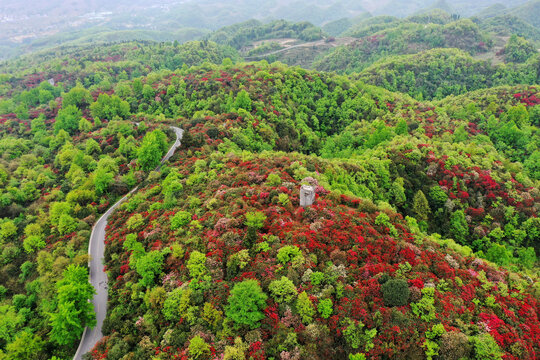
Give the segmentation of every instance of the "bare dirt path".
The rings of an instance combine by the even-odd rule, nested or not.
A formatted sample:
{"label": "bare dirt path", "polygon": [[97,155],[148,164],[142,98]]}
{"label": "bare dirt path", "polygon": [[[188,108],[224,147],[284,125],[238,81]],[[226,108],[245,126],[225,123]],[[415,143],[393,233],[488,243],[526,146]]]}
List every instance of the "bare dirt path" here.
{"label": "bare dirt path", "polygon": [[305,47],[306,48],[321,46],[330,47],[334,47],[342,45],[347,45],[358,39],[350,38],[338,38],[334,41],[328,42],[327,40],[323,39],[311,42],[303,43],[295,45],[287,46],[281,49],[262,54],[246,57],[243,58],[246,60],[252,60],[264,58],[268,56],[288,51],[292,49]]}

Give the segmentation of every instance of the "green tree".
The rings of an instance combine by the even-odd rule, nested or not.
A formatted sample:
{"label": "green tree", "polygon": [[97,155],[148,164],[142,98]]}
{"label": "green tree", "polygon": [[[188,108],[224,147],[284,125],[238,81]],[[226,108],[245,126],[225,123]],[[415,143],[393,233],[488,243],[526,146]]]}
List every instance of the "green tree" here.
{"label": "green tree", "polygon": [[239,269],[243,269],[250,263],[251,259],[249,255],[249,250],[246,249],[238,251],[230,256],[227,262],[227,270],[228,274],[230,272],[234,274]]}
{"label": "green tree", "polygon": [[536,105],[528,108],[530,121],[532,125],[540,126],[540,105]]}
{"label": "green tree", "polygon": [[289,262],[293,262],[297,259],[301,257],[302,257],[302,252],[297,246],[287,245],[282,247],[278,250],[277,256],[277,260],[281,263],[285,265]]}
{"label": "green tree", "polygon": [[525,62],[527,60],[532,56],[537,53],[536,47],[524,38],[513,34],[508,41],[508,42],[504,49],[505,57],[507,61],[519,63]]}
{"label": "green tree", "polygon": [[29,118],[28,106],[26,104],[22,103],[15,108],[14,112],[16,115],[18,119],[25,120]]}
{"label": "green tree", "polygon": [[46,131],[45,116],[42,114],[40,114],[40,115],[31,121],[31,129],[33,134],[40,132],[42,132]]}
{"label": "green tree", "polygon": [[132,268],[136,268],[135,267],[136,260],[145,255],[145,249],[144,247],[141,243],[137,241],[137,235],[132,233],[133,234],[130,234],[126,235],[125,240],[123,246],[123,248],[128,250],[132,252],[131,256],[130,257],[130,264]]}
{"label": "green tree", "polygon": [[167,145],[166,136],[161,130],[155,130],[150,133],[146,134],[138,151],[138,161],[144,171],[149,171],[157,167],[160,163],[160,161],[167,149]]}
{"label": "green tree", "polygon": [[404,135],[408,134],[408,125],[405,119],[403,118],[401,118],[396,125],[395,132],[398,135]]}
{"label": "green tree", "polygon": [[310,323],[313,319],[314,314],[315,316],[315,310],[313,304],[310,299],[307,293],[304,291],[299,294],[296,304],[297,311],[301,318],[304,324]]}
{"label": "green tree", "polygon": [[469,138],[469,134],[465,128],[465,125],[460,125],[454,132],[454,141],[457,142],[464,142],[468,140]]}
{"label": "green tree", "polygon": [[24,322],[24,316],[16,311],[15,307],[8,305],[0,305],[0,338],[8,342],[12,341],[18,329]]}
{"label": "green tree", "polygon": [[6,346],[7,354],[6,352],[7,359],[16,360],[21,360],[34,359],[38,358],[38,354],[43,350],[44,343],[40,336],[32,334],[30,331],[25,330],[17,334],[17,335],[14,341]]}
{"label": "green tree", "polygon": [[193,338],[190,341],[188,349],[189,353],[193,359],[203,359],[210,355],[210,346],[198,335]]}
{"label": "green tree", "polygon": [[126,119],[130,114],[130,108],[129,103],[123,100],[115,94],[110,96],[105,93],[101,93],[98,97],[97,101],[91,104],[90,108],[92,116],[102,119],[106,119],[111,120],[115,117],[119,117],[122,119]]}
{"label": "green tree", "polygon": [[226,57],[227,58],[223,58],[222,62],[222,66],[227,67],[225,68],[229,68],[232,67],[233,63],[233,62],[230,58]]}
{"label": "green tree", "polygon": [[72,206],[67,202],[54,202],[50,204],[49,209],[49,218],[52,225],[58,226],[58,225],[61,215],[65,214],[69,214],[68,215],[72,213]]}
{"label": "green tree", "polygon": [[73,232],[76,231],[78,223],[76,219],[67,214],[62,214],[59,219],[57,228],[58,230],[61,235],[65,235]]}
{"label": "green tree", "polygon": [[536,150],[523,162],[524,166],[528,171],[530,176],[536,180],[540,180],[540,150]]}
{"label": "green tree", "polygon": [[23,246],[26,252],[28,253],[32,253],[39,250],[43,249],[46,245],[45,241],[43,240],[41,236],[37,235],[31,235],[26,237],[23,241]]}
{"label": "green tree", "polygon": [[129,159],[131,159],[137,155],[137,149],[134,137],[131,135],[126,138],[122,136],[120,137],[118,151]]}
{"label": "green tree", "polygon": [[524,104],[518,104],[518,105],[511,107],[506,114],[507,118],[509,121],[513,121],[518,127],[518,128],[522,129],[527,126],[530,125],[530,120],[528,111]]}
{"label": "green tree", "polygon": [[141,95],[142,94],[143,86],[142,82],[140,78],[138,78],[133,80],[133,85],[132,83],[134,93],[137,95]]}
{"label": "green tree", "polygon": [[376,336],[377,332],[375,328],[370,330],[364,329],[366,325],[359,321],[357,322],[351,319],[347,318],[346,320],[347,326],[343,331],[343,335],[345,339],[351,348],[355,350],[361,348],[366,351],[371,350],[374,346],[372,339]]}
{"label": "green tree", "polygon": [[366,359],[365,355],[361,353],[356,353],[358,354],[349,354],[349,360],[366,360]]}
{"label": "green tree", "polygon": [[93,180],[94,186],[97,194],[100,195],[106,192],[110,186],[114,181],[114,174],[106,169],[102,167],[98,167],[94,173]]}
{"label": "green tree", "polygon": [[433,325],[431,330],[426,331],[426,341],[422,344],[425,349],[425,353],[428,360],[432,360],[434,356],[440,355],[439,354],[440,345],[434,340],[440,337],[446,333],[445,326],[440,324]]}
{"label": "green tree", "polygon": [[280,178],[279,174],[275,173],[268,174],[266,184],[269,186],[274,187],[279,186],[282,182],[281,178]]}
{"label": "green tree", "polygon": [[172,170],[163,181],[162,184],[162,192],[164,195],[166,201],[173,201],[178,194],[183,190],[183,186],[177,173]]}
{"label": "green tree", "polygon": [[5,219],[0,225],[0,244],[1,244],[8,240],[12,238],[16,235],[18,230],[17,227],[13,221],[8,219]]}
{"label": "green tree", "polygon": [[52,328],[50,336],[53,341],[60,345],[69,345],[80,339],[83,331],[86,326],[94,327],[96,321],[93,306],[89,301],[96,292],[88,280],[88,272],[86,268],[76,265],[69,265],[63,274],[63,278],[56,284],[57,294],[56,298],[58,305],[56,311],[50,315],[50,324]]}
{"label": "green tree", "polygon": [[435,313],[436,311],[434,294],[435,296],[435,289],[432,287],[424,287],[421,291],[422,297],[419,301],[415,303],[411,303],[411,308],[414,314],[418,316],[423,320],[427,322],[434,320],[436,317]]}
{"label": "green tree", "polygon": [[463,210],[454,211],[450,217],[450,232],[451,236],[461,244],[465,244],[467,243],[466,239],[469,233],[468,226],[465,214]]}
{"label": "green tree", "polygon": [[494,338],[488,333],[484,332],[471,338],[471,342],[473,343],[474,347],[474,358],[481,360],[498,360],[502,359],[503,353]]}
{"label": "green tree", "polygon": [[242,360],[246,359],[246,353],[250,347],[249,344],[244,343],[241,338],[237,336],[234,342],[234,346],[226,346],[224,351],[223,360]]}
{"label": "green tree", "polygon": [[192,220],[192,214],[188,212],[184,211],[178,211],[171,219],[171,228],[172,230],[176,230],[185,226],[189,224]]}
{"label": "green tree", "polygon": [[79,120],[78,129],[81,132],[89,132],[92,128],[92,124],[88,120],[83,117]]}
{"label": "green tree", "polygon": [[277,303],[289,303],[293,301],[297,294],[296,288],[293,282],[285,276],[282,276],[281,279],[272,281],[269,286],[269,289],[273,297]]}
{"label": "green tree", "polygon": [[190,275],[193,279],[199,279],[206,275],[207,271],[206,264],[205,266],[206,260],[206,255],[202,253],[194,250],[191,254],[186,266],[188,268]]}
{"label": "green tree", "polygon": [[245,223],[248,228],[258,229],[262,228],[266,219],[266,215],[265,214],[261,212],[256,211],[254,212],[247,212],[245,215],[246,219]]}
{"label": "green tree", "polygon": [[404,186],[404,179],[400,177],[399,177],[393,182],[391,190],[390,189],[395,204],[401,206],[405,204],[406,200],[406,198]]}
{"label": "green tree", "polygon": [[39,91],[38,99],[40,104],[46,104],[50,101],[54,99],[54,97],[52,93],[50,91],[41,89]]}
{"label": "green tree", "polygon": [[523,265],[525,268],[532,269],[536,263],[537,259],[535,251],[533,247],[530,247],[526,248],[520,248],[517,250],[518,260],[519,264]]}
{"label": "green tree", "polygon": [[[135,268],[137,272],[141,277],[140,284],[145,287],[149,287],[153,285],[156,276],[162,273],[163,263],[165,253],[162,251],[151,251],[136,259]],[[130,264],[131,266],[131,259]]]}
{"label": "green tree", "polygon": [[153,99],[155,95],[155,91],[154,90],[150,85],[146,84],[145,84],[142,89],[142,94],[144,98],[148,100],[152,100]]}
{"label": "green tree", "polygon": [[136,213],[129,217],[125,224],[126,224],[126,227],[130,230],[134,230],[139,228],[144,225],[144,218],[141,213]]}
{"label": "green tree", "polygon": [[387,281],[383,284],[381,288],[385,305],[386,306],[402,306],[407,305],[409,297],[410,292],[408,284],[406,280],[400,279],[392,279]]}
{"label": "green tree", "polygon": [[87,90],[81,85],[74,86],[69,92],[63,94],[62,104],[63,108],[70,106],[74,106],[80,108],[84,108],[90,104],[93,100],[91,93]]}
{"label": "green tree", "polygon": [[427,221],[431,212],[431,210],[429,206],[429,204],[424,194],[421,190],[418,190],[414,196],[413,201],[413,210],[420,221]]}
{"label": "green tree", "polygon": [[61,108],[58,112],[54,126],[55,133],[58,133],[61,129],[72,135],[78,130],[79,126],[79,122],[82,117],[82,112],[74,105],[67,105],[69,106]]}
{"label": "green tree", "polygon": [[263,310],[266,306],[267,295],[262,290],[256,280],[250,279],[236,284],[231,291],[228,300],[228,305],[226,308],[226,315],[235,322],[240,325],[246,325],[252,328],[258,327],[259,321],[265,317],[261,310]]}
{"label": "green tree", "polygon": [[444,190],[442,190],[440,186],[437,185],[430,188],[429,195],[430,200],[432,204],[435,208],[439,208],[443,206],[446,202],[448,198],[448,196]]}
{"label": "green tree", "polygon": [[99,143],[95,140],[93,138],[89,138],[85,143],[85,153],[89,155],[92,155],[101,153],[101,149]]}
{"label": "green tree", "polygon": [[266,219],[266,215],[258,210],[253,212],[247,212],[245,215],[246,219],[245,223],[248,228],[245,236],[244,243],[247,248],[251,248],[255,244],[257,240],[257,230],[262,228]]}
{"label": "green tree", "polygon": [[7,183],[7,179],[9,178],[9,174],[8,173],[4,168],[0,166],[0,186],[5,186]]}
{"label": "green tree", "polygon": [[188,288],[188,289],[177,288],[172,291],[168,293],[163,305],[162,312],[166,319],[170,321],[177,321],[180,319],[181,315],[180,315],[185,309],[189,303],[190,295],[192,290]]}
{"label": "green tree", "polygon": [[507,266],[512,261],[512,256],[511,252],[507,250],[505,245],[501,244],[494,243],[486,252],[486,258],[491,261],[499,265],[503,266]]}
{"label": "green tree", "polygon": [[528,242],[527,245],[531,245],[536,244],[540,241],[540,218],[536,217],[538,218],[530,218],[525,221],[522,225],[523,230],[525,230],[527,237]]}
{"label": "green tree", "polygon": [[326,319],[330,317],[330,316],[333,312],[333,304],[331,299],[324,299],[320,300],[317,306],[318,311],[321,315],[322,318]]}
{"label": "green tree", "polygon": [[234,106],[235,109],[243,109],[249,112],[252,110],[252,101],[247,91],[245,90],[241,90],[237,95],[233,106]]}

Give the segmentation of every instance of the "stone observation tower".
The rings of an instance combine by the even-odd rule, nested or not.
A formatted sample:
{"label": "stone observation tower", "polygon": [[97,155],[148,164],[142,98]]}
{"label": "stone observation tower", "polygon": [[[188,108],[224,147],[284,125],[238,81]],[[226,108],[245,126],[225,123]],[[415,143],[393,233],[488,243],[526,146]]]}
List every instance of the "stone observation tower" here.
{"label": "stone observation tower", "polygon": [[315,197],[315,189],[313,186],[307,185],[302,185],[301,189],[300,190],[300,206],[305,207],[310,206],[313,204]]}

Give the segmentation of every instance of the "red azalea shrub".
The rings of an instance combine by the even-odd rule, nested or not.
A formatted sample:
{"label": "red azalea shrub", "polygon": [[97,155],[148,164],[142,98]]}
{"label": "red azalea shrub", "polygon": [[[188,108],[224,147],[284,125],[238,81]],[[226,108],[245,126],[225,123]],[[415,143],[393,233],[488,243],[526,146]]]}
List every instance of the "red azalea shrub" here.
{"label": "red azalea shrub", "polygon": [[[509,359],[521,355],[532,357],[538,350],[540,322],[536,316],[537,302],[529,293],[522,292],[519,300],[510,294],[517,292],[509,282],[509,295],[501,296],[494,287],[487,291],[481,287],[481,272],[499,283],[507,282],[505,277],[494,277],[495,272],[482,261],[472,261],[452,252],[450,261],[435,243],[416,244],[401,216],[391,213],[390,220],[398,235],[390,237],[386,226],[374,225],[379,212],[359,211],[363,201],[345,196],[333,197],[331,193],[319,193],[313,207],[298,209],[300,183],[286,170],[296,161],[303,163],[307,158],[295,155],[244,160],[232,155],[213,155],[212,159],[224,165],[215,179],[186,184],[186,179],[200,171],[209,171],[210,156],[192,157],[183,151],[171,168],[182,177],[184,193],[173,210],[142,214],[155,222],[164,219],[163,215],[182,210],[192,213],[194,222],[179,232],[170,230],[167,220],[159,222],[161,230],[150,238],[139,232],[138,241],[149,251],[160,251],[180,245],[184,251],[176,260],[167,255],[162,274],[177,274],[179,283],[191,284],[190,273],[186,265],[194,249],[206,254],[206,266],[213,281],[204,286],[198,298],[200,309],[207,301],[225,315],[228,293],[235,283],[248,279],[256,279],[265,292],[271,282],[285,276],[294,283],[297,293],[306,292],[312,304],[311,322],[302,323],[295,309],[290,310],[272,300],[270,292],[260,325],[256,331],[240,330],[246,343],[246,353],[258,359],[280,356],[275,350],[289,332],[295,333],[299,342],[313,357],[340,358],[352,350],[345,345],[335,347],[336,343],[346,344],[343,333],[347,319],[362,322],[366,329],[378,328],[372,347],[365,353],[371,358],[401,354],[423,356],[424,333],[434,324],[422,320],[412,312],[410,302],[420,302],[424,287],[435,286],[435,317],[453,331],[466,332],[470,322],[486,327]],[[126,279],[137,282],[138,274],[129,264],[131,254],[120,245],[127,233],[125,224],[131,213],[119,209],[109,220],[107,253],[119,259],[107,262],[112,286],[117,291],[110,300],[111,304],[128,304],[133,293]],[[160,355],[169,358],[185,358],[192,336],[189,318],[182,318],[178,324],[167,323],[157,311],[155,330],[172,329],[188,340],[176,347],[160,347]],[[409,304],[399,307],[386,307],[382,297],[381,284],[390,279],[404,277],[410,289]],[[198,329],[207,335],[203,337],[216,354],[223,354],[226,346],[235,346],[232,336],[215,343],[215,330],[206,322],[201,322]],[[251,211],[261,212],[266,216],[263,226],[257,230],[253,247],[247,245],[248,230],[245,224],[245,214]],[[301,258],[282,264],[276,258],[278,252],[285,244],[300,249]],[[263,181],[245,181],[278,172],[284,185],[274,188]],[[332,299],[332,313],[325,319],[318,313],[317,306],[325,298]],[[137,300],[128,324],[149,311],[141,300]],[[483,301],[475,304],[474,299],[482,299],[492,295],[500,311],[496,316]],[[191,198],[213,199],[211,208],[190,207]],[[241,269],[230,260],[244,250],[248,250],[248,261]],[[324,273],[323,283],[314,283],[309,276],[310,271]],[[279,194],[288,194],[289,203],[284,204],[279,201]],[[461,325],[447,321],[454,318],[469,319]],[[149,196],[152,202],[161,201],[161,194]],[[139,190],[144,194],[152,191],[153,185]],[[201,160],[205,161],[207,168],[196,169]],[[115,328],[119,335],[128,336],[124,329]],[[314,341],[319,334],[324,334],[325,341]],[[472,217],[479,216],[472,207],[468,212]],[[293,345],[286,352],[291,354],[296,351]],[[164,290],[168,293],[173,290],[166,286]],[[520,347],[511,347],[518,340]],[[330,287],[335,290],[324,295]]]}

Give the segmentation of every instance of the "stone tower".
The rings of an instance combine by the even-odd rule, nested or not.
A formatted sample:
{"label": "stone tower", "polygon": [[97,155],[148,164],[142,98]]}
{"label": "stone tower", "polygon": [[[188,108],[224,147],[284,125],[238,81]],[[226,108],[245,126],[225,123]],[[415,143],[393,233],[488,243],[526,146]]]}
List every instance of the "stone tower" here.
{"label": "stone tower", "polygon": [[300,190],[300,206],[305,207],[310,206],[313,204],[315,197],[315,190],[313,186],[307,185],[302,185],[301,189]]}

